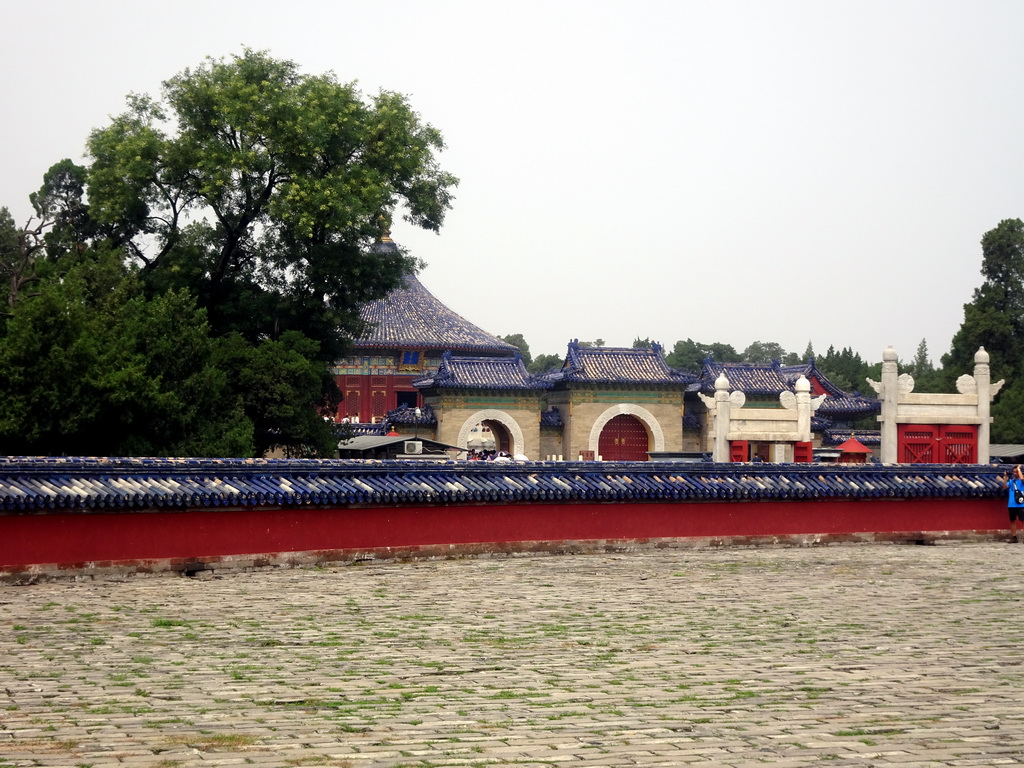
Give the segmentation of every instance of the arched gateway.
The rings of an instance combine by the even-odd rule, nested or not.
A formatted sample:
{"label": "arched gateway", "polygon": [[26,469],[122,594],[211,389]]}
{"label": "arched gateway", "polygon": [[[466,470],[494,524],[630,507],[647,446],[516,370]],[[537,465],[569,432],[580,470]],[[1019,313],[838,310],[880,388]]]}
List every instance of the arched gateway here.
{"label": "arched gateway", "polygon": [[[519,424],[505,412],[494,409],[479,410],[471,415],[462,423],[457,440],[457,445],[461,448],[467,448],[469,439],[474,428],[481,424],[489,425],[494,434],[497,448],[506,450],[511,454],[521,454],[525,452],[525,443],[523,431]],[[504,447],[504,438],[509,441],[508,448]]]}
{"label": "arched gateway", "polygon": [[650,452],[665,451],[665,440],[663,430],[656,417],[648,410],[638,405],[627,403],[621,403],[609,408],[596,419],[590,432],[589,443],[590,449],[605,460],[612,461],[648,461]]}
{"label": "arched gateway", "polygon": [[611,419],[602,431],[599,439],[597,455],[608,461],[645,461],[649,458],[650,442],[649,436],[642,422],[634,416],[627,414],[619,414]]}

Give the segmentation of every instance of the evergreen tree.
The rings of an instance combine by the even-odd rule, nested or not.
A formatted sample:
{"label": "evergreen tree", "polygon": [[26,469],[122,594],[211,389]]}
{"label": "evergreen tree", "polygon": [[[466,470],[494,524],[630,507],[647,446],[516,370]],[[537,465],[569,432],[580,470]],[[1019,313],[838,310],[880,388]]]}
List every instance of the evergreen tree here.
{"label": "evergreen tree", "polygon": [[538,354],[532,361],[528,368],[529,373],[539,374],[546,373],[561,368],[564,361],[560,356],[551,354]]}
{"label": "evergreen tree", "polygon": [[666,355],[666,361],[669,366],[680,370],[698,373],[702,368],[705,359],[710,358],[716,362],[740,362],[742,358],[732,345],[721,343],[704,344],[688,338],[676,342],[671,352]]}
{"label": "evergreen tree", "polygon": [[228,60],[210,60],[165,82],[162,100],[131,95],[127,111],[89,136],[87,167],[63,160],[46,172],[41,189],[30,198],[40,222],[20,231],[0,208],[0,274],[4,289],[0,339],[0,450],[10,453],[58,454],[259,455],[273,447],[292,455],[330,455],[336,449],[331,425],[323,420],[340,399],[329,366],[345,349],[345,339],[363,331],[358,311],[363,302],[384,296],[418,265],[402,251],[374,247],[397,209],[414,225],[437,231],[451,203],[456,178],[438,168],[435,155],[444,147],[440,132],[422,121],[401,95],[384,91],[369,99],[331,75],[302,75],[295,64],[249,50]]}
{"label": "evergreen tree", "polygon": [[499,336],[498,338],[518,348],[524,364],[528,369],[533,359],[531,354],[529,345],[522,334],[517,333],[504,336]]}
{"label": "evergreen tree", "polygon": [[964,306],[964,319],[952,342],[950,351],[942,357],[943,389],[952,390],[959,375],[973,371],[975,354],[982,345],[989,354],[993,378],[1007,380],[993,408],[992,441],[997,442],[1024,442],[1024,379],[1024,226],[1020,219],[1006,219],[981,237],[983,283],[974,291],[972,301]]}

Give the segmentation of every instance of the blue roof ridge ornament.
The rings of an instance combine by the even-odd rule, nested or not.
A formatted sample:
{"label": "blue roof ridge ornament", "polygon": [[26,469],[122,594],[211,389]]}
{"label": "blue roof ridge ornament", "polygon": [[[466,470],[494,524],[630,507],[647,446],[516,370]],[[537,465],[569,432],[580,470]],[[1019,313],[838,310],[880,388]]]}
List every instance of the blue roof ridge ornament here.
{"label": "blue roof ridge ornament", "polygon": [[371,250],[378,253],[389,253],[397,251],[398,247],[391,238],[391,219],[389,215],[382,213],[378,218],[378,237]]}

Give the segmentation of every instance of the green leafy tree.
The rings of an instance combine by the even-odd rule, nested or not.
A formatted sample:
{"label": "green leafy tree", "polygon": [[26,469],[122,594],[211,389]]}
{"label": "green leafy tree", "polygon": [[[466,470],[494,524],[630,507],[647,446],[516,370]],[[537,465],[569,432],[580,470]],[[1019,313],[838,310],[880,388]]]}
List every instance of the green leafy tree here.
{"label": "green leafy tree", "polygon": [[974,292],[971,302],[964,306],[964,320],[952,340],[950,352],[941,358],[947,382],[954,382],[957,377],[972,370],[974,354],[983,345],[990,356],[992,368],[1001,376],[1015,369],[1024,349],[1024,223],[1019,219],[1002,220],[995,229],[984,234],[981,241],[983,282]]}
{"label": "green leafy tree", "polygon": [[710,358],[717,362],[740,362],[742,358],[732,345],[720,343],[703,344],[688,338],[684,341],[677,341],[672,350],[666,357],[667,364],[674,368],[695,373],[700,371],[706,358]]}
{"label": "green leafy tree", "polygon": [[210,60],[165,82],[161,99],[130,96],[127,111],[89,137],[87,167],[64,160],[52,167],[31,199],[40,220],[35,230],[17,230],[8,216],[0,215],[0,271],[8,296],[0,359],[7,378],[0,390],[0,442],[9,452],[252,455],[276,448],[292,456],[333,454],[333,425],[324,420],[340,398],[327,366],[345,351],[344,339],[363,331],[357,310],[364,301],[384,296],[418,265],[397,248],[379,247],[396,212],[413,224],[435,231],[442,225],[457,179],[439,168],[435,156],[444,147],[440,132],[422,121],[401,95],[384,91],[369,99],[332,75],[306,76],[293,63],[248,50],[228,60]]}
{"label": "green leafy tree", "polygon": [[1024,376],[1024,372],[1019,367],[1014,373],[1015,385],[999,395],[992,407],[992,416],[993,420],[991,436],[994,442],[1003,443],[1019,443],[1024,442],[1024,387],[1019,383]]}
{"label": "green leafy tree", "polygon": [[642,339],[638,337],[636,337],[633,342],[632,347],[636,349],[652,349],[652,343],[648,336]]}
{"label": "green leafy tree", "polygon": [[847,391],[859,391],[864,388],[863,383],[869,374],[870,367],[852,348],[846,347],[838,351],[831,344],[825,354],[816,358],[816,365],[833,384]]}
{"label": "green leafy tree", "polygon": [[6,299],[4,305],[7,310],[11,309],[16,304],[18,295],[25,279],[25,271],[28,265],[25,260],[21,244],[20,234],[7,207],[1,207],[0,212],[0,276]]}
{"label": "green leafy tree", "polygon": [[87,169],[66,159],[52,166],[44,175],[42,187],[29,197],[44,232],[42,240],[46,247],[48,259],[54,260],[67,253],[81,253],[90,241],[102,235],[100,229],[90,215],[89,208],[84,199]]}
{"label": "green leafy tree", "polygon": [[522,334],[518,333],[497,337],[515,346],[519,349],[524,364],[528,369],[533,360],[529,346]]}
{"label": "green leafy tree", "polygon": [[126,272],[119,253],[103,251],[84,256],[60,275],[41,281],[37,293],[20,301],[6,324],[6,332],[0,340],[0,363],[6,375],[0,391],[0,450],[6,453],[104,455],[253,455],[252,429],[230,391],[228,374],[210,363],[213,341],[208,334],[204,314],[185,291],[147,300],[135,278]]}
{"label": "green leafy tree", "polygon": [[3,287],[5,300],[0,312],[0,316],[9,315],[25,292],[37,282],[45,271],[45,259],[46,253],[44,240],[48,224],[40,221],[35,227],[22,229],[16,226],[7,208],[3,206],[0,210],[0,283]]}
{"label": "green leafy tree", "polygon": [[551,354],[539,354],[534,358],[532,362],[527,368],[530,373],[540,374],[559,369],[563,364],[563,360],[560,356]]}
{"label": "green leafy tree", "polygon": [[782,361],[785,357],[786,353],[783,347],[779,344],[775,342],[767,342],[755,341],[747,347],[742,354],[743,361],[751,363],[768,363],[774,360]]}
{"label": "green leafy tree", "polygon": [[265,339],[255,345],[248,344],[239,334],[232,334],[222,341],[215,353],[214,361],[218,369],[235,371],[231,386],[231,393],[253,425],[253,438],[257,456],[276,449],[295,457],[332,455],[336,448],[333,421],[325,420],[324,416],[335,413],[341,398],[319,357],[318,343],[297,332],[286,332],[280,340]]}
{"label": "green leafy tree", "polygon": [[944,391],[944,382],[940,371],[935,368],[930,358],[926,339],[921,339],[912,362],[901,367],[914,377],[915,391],[924,393]]}
{"label": "green leafy tree", "polygon": [[1021,362],[1024,354],[1024,223],[1019,219],[1006,219],[983,235],[981,242],[982,258],[981,270],[983,281],[975,290],[971,302],[965,305],[963,322],[952,340],[950,352],[942,356],[942,377],[945,390],[952,389],[958,376],[973,371],[975,352],[983,345],[989,354],[994,379],[1005,378],[1006,383],[993,408],[992,440],[996,442],[1024,442],[1024,366]]}
{"label": "green leafy tree", "polygon": [[303,75],[293,62],[274,59],[266,53],[248,50],[228,60],[210,60],[165,82],[162,101],[143,96],[129,97],[129,110],[89,136],[88,212],[102,232],[141,263],[144,278],[163,289],[183,286],[195,291],[216,334],[237,331],[251,341],[296,329],[328,346],[342,333],[358,333],[357,306],[363,301],[384,296],[416,263],[398,250],[370,248],[399,207],[409,222],[434,231],[442,225],[457,179],[438,168],[435,154],[443,148],[442,134],[419,118],[402,95],[383,91],[367,101],[353,84],[339,83],[333,75]]}

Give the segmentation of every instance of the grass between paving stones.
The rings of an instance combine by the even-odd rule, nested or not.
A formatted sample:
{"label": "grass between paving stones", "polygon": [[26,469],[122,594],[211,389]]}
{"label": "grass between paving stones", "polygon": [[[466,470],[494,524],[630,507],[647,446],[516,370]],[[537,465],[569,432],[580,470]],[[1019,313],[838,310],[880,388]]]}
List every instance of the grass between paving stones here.
{"label": "grass between paving stones", "polygon": [[[900,720],[869,724],[851,709],[850,685],[870,685],[868,671],[897,650],[912,662],[921,652],[906,649],[916,643],[941,662],[941,650],[918,636],[913,605],[887,617],[831,610],[826,589],[815,599],[759,591],[757,601],[731,600],[731,590],[748,578],[780,573],[804,583],[804,568],[760,558],[714,564],[708,577],[697,568],[671,569],[656,611],[639,599],[622,602],[579,588],[563,596],[552,581],[526,605],[505,608],[515,591],[475,595],[484,610],[462,613],[416,595],[416,568],[393,570],[394,580],[332,600],[329,592],[291,596],[269,607],[254,596],[241,604],[187,615],[172,599],[140,607],[119,599],[117,606],[40,604],[35,615],[18,615],[9,644],[16,657],[48,660],[46,667],[0,663],[0,678],[20,685],[37,684],[49,698],[24,698],[42,730],[14,741],[66,753],[89,752],[98,737],[61,738],[72,722],[124,721],[156,736],[167,750],[184,747],[205,752],[257,750],[287,744],[290,727],[314,717],[326,739],[364,750],[414,742],[419,729],[441,716],[453,745],[483,749],[465,739],[523,739],[530,735],[587,733],[623,746],[631,723],[659,726],[682,744],[742,736],[755,723],[779,722],[778,714],[806,710],[809,718],[770,748],[803,751],[827,738],[855,740],[867,746],[902,741],[929,721],[910,710]],[[877,570],[846,566],[829,570],[843,580],[838,588],[876,590],[882,600],[891,584]],[[994,594],[977,605],[993,611],[964,626],[958,618],[940,630],[948,637],[984,626],[997,633],[1001,617]],[[227,712],[246,728],[241,740],[231,744],[212,727]],[[948,700],[978,691],[974,686],[935,686],[935,692]],[[345,765],[340,758],[312,754],[319,762],[296,758],[292,764]],[[353,589],[341,571],[320,574],[338,589]],[[416,759],[408,748],[409,766],[446,765],[443,760]],[[188,717],[171,696],[192,696]],[[61,685],[74,702],[56,704]],[[814,723],[817,710],[829,711],[831,719]],[[616,588],[641,591],[634,579]],[[960,592],[949,599],[961,606],[967,597]],[[836,666],[854,669],[837,680]],[[1005,684],[1020,686],[1009,672]]]}

